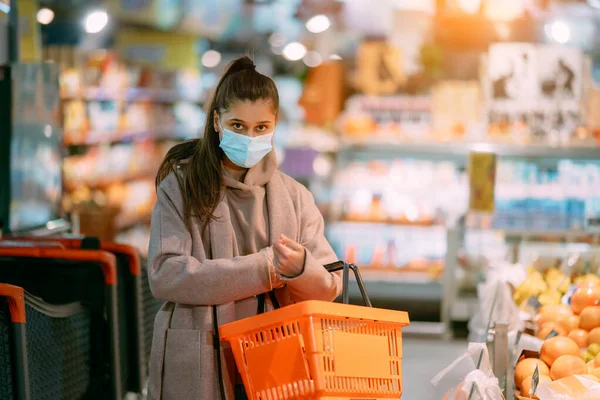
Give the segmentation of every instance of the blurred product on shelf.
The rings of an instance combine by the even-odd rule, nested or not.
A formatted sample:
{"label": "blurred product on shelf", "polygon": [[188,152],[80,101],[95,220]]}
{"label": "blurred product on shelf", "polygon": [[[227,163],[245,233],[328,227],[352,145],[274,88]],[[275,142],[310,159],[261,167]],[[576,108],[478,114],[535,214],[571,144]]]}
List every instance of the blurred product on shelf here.
{"label": "blurred product on shelf", "polygon": [[564,146],[581,147],[600,145],[597,110],[598,89],[591,87],[587,96],[583,97],[584,75],[590,73],[584,67],[584,59],[580,50],[554,46],[536,46],[528,44],[501,43],[491,46],[487,57],[481,69],[481,81],[440,81],[432,87],[430,95],[355,95],[348,100],[344,111],[338,119],[337,129],[346,142],[421,143],[450,142],[465,143],[481,142],[526,145]]}
{"label": "blurred product on shelf", "polygon": [[[468,183],[466,174],[457,164],[450,162],[398,158],[390,160],[350,161],[333,174],[331,198],[331,216],[335,220],[411,225],[447,225],[466,213],[468,202]],[[586,229],[588,220],[600,214],[600,167],[599,163],[561,160],[554,166],[541,166],[536,162],[501,159],[498,163],[495,202],[495,211],[487,226],[494,229],[544,231],[565,231]],[[445,196],[438,196],[439,188],[444,188]]]}
{"label": "blurred product on shelf", "polygon": [[[333,212],[342,220],[361,222],[382,222],[395,224],[424,225],[443,224],[445,213],[461,214],[466,208],[467,181],[464,173],[457,170],[454,164],[447,162],[439,162],[424,160],[396,159],[390,162],[378,161],[352,162],[334,174]],[[442,186],[448,196],[439,196],[435,193]]]}
{"label": "blurred product on shelf", "polygon": [[202,107],[204,92],[198,71],[186,69],[176,71],[164,70],[123,62],[111,51],[98,51],[87,54],[71,48],[46,48],[46,58],[56,61],[61,68],[60,81],[64,127],[63,144],[69,149],[63,163],[64,188],[63,210],[79,215],[81,233],[89,235],[96,234],[106,240],[114,240],[116,236],[126,240],[132,239],[143,252],[147,247],[147,234],[135,234],[137,227],[149,224],[151,211],[155,201],[154,176],[167,151],[179,141],[199,137],[205,120],[205,113]]}
{"label": "blurred product on shelf", "polygon": [[340,116],[338,123],[338,129],[341,133],[342,138],[350,142],[380,141],[395,143],[405,141],[432,141],[431,132],[431,98],[424,96],[372,96],[356,95],[347,100],[345,112]]}
{"label": "blurred product on shelf", "polygon": [[343,100],[344,70],[343,66],[340,62],[330,61],[309,70],[304,86],[300,104],[305,109],[305,122],[311,124],[322,126],[333,126],[338,115],[343,108]]}
{"label": "blurred product on shelf", "polygon": [[134,143],[96,146],[88,148],[86,152],[81,155],[74,155],[65,157],[63,165],[64,183],[67,192],[83,187],[104,189],[114,183],[129,181],[142,178],[152,178],[157,170],[165,154],[174,142],[156,142],[147,140]]}
{"label": "blurred product on shelf", "polygon": [[496,212],[493,223],[495,227],[505,229],[529,229],[538,231],[551,230],[559,231],[585,228],[587,215],[596,215],[595,207],[600,198],[600,165],[591,162],[587,163],[560,160],[555,169],[545,169],[532,162],[500,162],[497,170],[496,207]]}
{"label": "blurred product on shelf", "polygon": [[432,88],[432,124],[435,135],[435,139],[443,142],[457,140],[479,140],[483,129],[483,102],[480,83],[476,81],[441,81]]}
{"label": "blurred product on shelf", "polygon": [[332,223],[327,230],[327,235],[337,253],[343,258],[362,267],[367,279],[379,276],[391,278],[395,276],[407,280],[436,280],[440,278],[444,267],[443,259],[446,253],[446,235],[443,227],[406,227],[391,230],[377,225],[369,224],[343,223]]}

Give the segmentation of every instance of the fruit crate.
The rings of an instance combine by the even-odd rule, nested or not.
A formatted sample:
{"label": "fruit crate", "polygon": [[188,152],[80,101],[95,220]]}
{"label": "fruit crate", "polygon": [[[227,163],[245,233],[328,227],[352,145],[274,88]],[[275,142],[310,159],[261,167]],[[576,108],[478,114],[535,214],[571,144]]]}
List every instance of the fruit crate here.
{"label": "fruit crate", "polygon": [[[250,400],[310,399],[399,399],[402,393],[402,328],[409,325],[408,313],[372,308],[356,266],[343,263],[337,263],[325,267],[331,271],[343,269],[344,290],[343,297],[345,304],[316,301],[306,301],[222,326],[220,332],[221,339],[230,342],[237,366]],[[353,270],[367,307],[348,305],[348,281],[349,269]]]}

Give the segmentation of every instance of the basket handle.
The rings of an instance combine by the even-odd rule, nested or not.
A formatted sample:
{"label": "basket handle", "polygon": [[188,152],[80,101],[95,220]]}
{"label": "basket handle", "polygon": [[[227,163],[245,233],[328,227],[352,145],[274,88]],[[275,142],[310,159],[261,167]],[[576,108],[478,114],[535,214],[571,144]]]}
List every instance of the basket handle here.
{"label": "basket handle", "polygon": [[329,272],[336,272],[342,270],[344,275],[342,275],[343,281],[342,300],[344,304],[349,304],[349,270],[351,269],[353,272],[364,302],[367,307],[372,307],[370,299],[366,291],[362,277],[357,266],[353,264],[349,264],[342,261],[338,261],[333,263],[325,265],[325,269]]}

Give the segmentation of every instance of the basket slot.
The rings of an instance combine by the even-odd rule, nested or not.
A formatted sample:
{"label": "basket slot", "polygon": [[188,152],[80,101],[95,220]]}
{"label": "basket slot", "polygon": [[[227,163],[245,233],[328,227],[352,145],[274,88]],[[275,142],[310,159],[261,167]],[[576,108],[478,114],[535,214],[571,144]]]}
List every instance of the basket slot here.
{"label": "basket slot", "polygon": [[304,380],[269,389],[256,393],[257,400],[272,400],[287,399],[296,396],[308,396],[314,394],[315,390],[314,381]]}
{"label": "basket slot", "polygon": [[398,379],[365,378],[333,377],[329,377],[326,381],[326,386],[327,390],[340,392],[351,393],[385,394],[399,394],[401,389]]}

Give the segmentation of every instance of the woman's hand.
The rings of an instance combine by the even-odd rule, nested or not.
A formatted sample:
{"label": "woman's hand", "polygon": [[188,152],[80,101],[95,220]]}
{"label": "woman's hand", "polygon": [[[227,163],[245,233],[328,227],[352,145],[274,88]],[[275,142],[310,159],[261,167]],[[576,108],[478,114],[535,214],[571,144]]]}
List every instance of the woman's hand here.
{"label": "woman's hand", "polygon": [[303,273],[304,268],[306,252],[304,247],[293,240],[282,234],[280,238],[273,246],[274,252],[274,261],[275,271],[280,275],[286,278],[293,278],[298,276]]}

